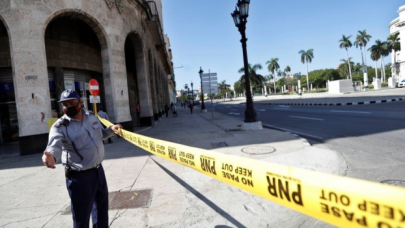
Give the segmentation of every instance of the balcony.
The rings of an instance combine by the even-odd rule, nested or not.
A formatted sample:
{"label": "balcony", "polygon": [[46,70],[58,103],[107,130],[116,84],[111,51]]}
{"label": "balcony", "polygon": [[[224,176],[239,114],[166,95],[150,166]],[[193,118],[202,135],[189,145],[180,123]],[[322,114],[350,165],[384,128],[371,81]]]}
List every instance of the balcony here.
{"label": "balcony", "polygon": [[144,1],[147,3],[150,15],[150,19],[146,21],[147,26],[149,27],[152,33],[156,46],[164,46],[165,44],[163,33],[163,27],[160,18],[158,9],[155,1],[151,0]]}

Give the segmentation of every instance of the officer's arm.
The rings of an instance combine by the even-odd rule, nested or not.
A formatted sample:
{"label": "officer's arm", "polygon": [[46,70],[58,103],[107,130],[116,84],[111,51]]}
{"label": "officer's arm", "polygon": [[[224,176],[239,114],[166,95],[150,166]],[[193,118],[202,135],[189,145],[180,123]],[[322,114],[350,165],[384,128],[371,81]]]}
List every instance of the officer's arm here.
{"label": "officer's arm", "polygon": [[56,127],[54,126],[58,124],[56,122],[52,127],[50,132],[47,146],[45,150],[47,152],[53,156],[56,162],[61,159],[62,150],[64,135],[62,131],[61,127]]}
{"label": "officer's arm", "polygon": [[109,128],[102,129],[102,139],[105,140],[109,138],[115,134],[113,133],[115,132],[111,131],[111,127],[107,127]]}
{"label": "officer's arm", "polygon": [[103,140],[107,139],[113,135],[115,134],[113,133],[119,133],[121,128],[123,128],[121,124],[117,124],[113,125],[107,128],[102,130],[103,132]]}

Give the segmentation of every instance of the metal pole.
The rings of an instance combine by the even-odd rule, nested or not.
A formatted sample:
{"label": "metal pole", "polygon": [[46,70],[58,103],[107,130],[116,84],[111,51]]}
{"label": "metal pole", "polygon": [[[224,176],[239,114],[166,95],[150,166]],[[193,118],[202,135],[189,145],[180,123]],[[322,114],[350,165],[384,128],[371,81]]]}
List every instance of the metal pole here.
{"label": "metal pole", "polygon": [[240,40],[242,44],[243,54],[244,63],[245,77],[246,97],[246,103],[245,118],[244,122],[248,123],[251,122],[257,122],[257,115],[255,110],[253,104],[252,96],[250,88],[250,81],[248,65],[248,60],[246,47],[246,43],[247,41],[245,32],[246,26],[246,18],[242,19],[241,23],[238,28],[242,36],[242,39]]}
{"label": "metal pole", "polygon": [[201,111],[205,110],[204,97],[203,89],[202,78],[202,70],[200,66],[200,73],[201,87],[201,92],[202,100]]}
{"label": "metal pole", "polygon": [[209,70],[209,83],[210,93],[211,105],[212,117],[213,119],[213,103],[212,98],[213,100],[212,92],[211,83],[210,68]]}

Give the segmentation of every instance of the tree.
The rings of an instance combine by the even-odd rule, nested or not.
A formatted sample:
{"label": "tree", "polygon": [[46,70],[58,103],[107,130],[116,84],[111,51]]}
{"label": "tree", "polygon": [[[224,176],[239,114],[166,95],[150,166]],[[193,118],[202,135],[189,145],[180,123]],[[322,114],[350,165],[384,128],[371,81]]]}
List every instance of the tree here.
{"label": "tree", "polygon": [[234,84],[234,89],[236,94],[242,94],[243,92],[243,87],[240,81],[236,81]]}
{"label": "tree", "polygon": [[[341,76],[346,78],[346,80],[349,74],[350,74],[349,72],[352,67],[353,69],[354,62],[351,61],[351,58],[349,58],[350,62],[350,65],[347,60],[343,59],[339,60],[341,61],[341,63],[338,68],[341,72]],[[343,75],[342,73],[343,71]]]}
{"label": "tree", "polygon": [[[248,65],[248,70],[250,77],[250,87],[252,88],[252,85],[261,86],[265,80],[263,76],[257,73],[256,71],[262,69],[262,68],[261,64],[256,64],[252,67],[250,63]],[[245,75],[242,75],[239,81],[240,81],[242,85],[245,85]],[[244,67],[243,67],[237,72],[241,73],[244,73]],[[251,89],[252,93],[254,91]]]}
{"label": "tree", "polygon": [[226,80],[222,80],[224,81],[220,81],[222,82],[218,84],[218,87],[219,93],[221,96],[221,97],[225,98],[227,92],[228,93],[230,90],[228,88],[229,85],[226,84]]}
{"label": "tree", "polygon": [[[265,78],[265,82],[264,82],[267,87],[267,82],[270,82],[273,78],[273,74],[270,74],[264,77]],[[269,87],[270,88],[270,92],[271,92],[271,88]]]}
{"label": "tree", "polygon": [[277,58],[271,58],[270,60],[265,63],[268,64],[268,67],[269,73],[270,71],[273,75],[274,87],[274,91],[276,94],[276,88],[275,73],[280,67],[278,63],[279,59]]}
{"label": "tree", "polygon": [[186,90],[188,89],[188,85],[186,83],[184,86],[185,91]]}
{"label": "tree", "polygon": [[291,70],[290,66],[286,66],[286,68],[284,70],[285,73],[287,74],[291,72]]}
{"label": "tree", "polygon": [[[345,35],[342,35],[342,39],[338,41],[340,42],[340,43],[339,47],[341,48],[345,48],[347,53],[347,60],[348,58],[347,62],[349,63],[350,61],[349,59],[348,48],[352,47],[352,42],[351,44],[350,38],[351,36],[346,37]],[[350,80],[352,80],[352,77],[350,64],[348,64],[349,68]]]}
{"label": "tree", "polygon": [[375,75],[376,77],[374,78],[378,78],[378,74],[377,61],[379,60],[380,56],[380,54],[378,52],[376,47],[372,50],[370,49],[372,49],[374,45],[368,50],[371,50],[371,54],[370,56],[373,61],[375,61]]}
{"label": "tree", "polygon": [[362,57],[363,63],[363,72],[366,72],[366,64],[367,66],[366,59],[366,46],[368,42],[372,36],[368,34],[367,34],[366,30],[362,30],[364,31],[358,31],[358,36],[357,34],[355,43],[356,49],[359,45],[360,47],[361,52],[363,48],[363,53]]}
{"label": "tree", "polygon": [[[385,81],[384,80],[384,64],[383,57],[388,55],[388,46],[386,42],[381,42],[380,40],[376,40],[374,45],[373,45],[367,50],[369,50],[373,53],[371,53],[371,58],[376,61],[381,58],[381,80]],[[377,75],[376,77],[378,78]]]}
{"label": "tree", "polygon": [[306,84],[308,92],[309,92],[309,87],[308,66],[308,62],[311,63],[313,58],[314,58],[313,49],[310,49],[306,51],[303,50],[299,51],[299,54],[301,54],[301,61],[304,65],[306,62],[306,68],[307,74],[306,79]]}
{"label": "tree", "polygon": [[388,45],[388,49],[391,54],[392,50],[394,53],[394,62],[392,66],[391,67],[393,71],[393,75],[397,76],[397,67],[396,56],[396,52],[401,50],[399,33],[395,33],[388,36],[387,45]]}

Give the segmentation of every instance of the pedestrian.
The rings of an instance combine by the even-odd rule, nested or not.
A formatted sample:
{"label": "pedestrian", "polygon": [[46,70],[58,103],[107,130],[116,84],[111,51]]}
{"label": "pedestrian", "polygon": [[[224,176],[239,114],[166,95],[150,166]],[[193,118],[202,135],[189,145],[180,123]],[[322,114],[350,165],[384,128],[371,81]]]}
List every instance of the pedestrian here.
{"label": "pedestrian", "polygon": [[[103,111],[103,107],[104,106],[100,105],[99,104],[97,112],[98,116],[107,120],[109,120],[109,118],[106,112]],[[112,140],[111,137],[108,138],[108,143],[110,144],[114,142]],[[104,145],[104,141],[103,139],[103,143]]]}
{"label": "pedestrian", "polygon": [[172,101],[170,107],[170,108],[173,113],[173,111],[174,103]]}
{"label": "pedestrian", "polygon": [[189,107],[190,109],[190,113],[193,114],[193,103],[190,102]]}
{"label": "pedestrian", "polygon": [[164,107],[164,112],[165,110],[166,117],[168,117],[168,112],[170,108],[169,107],[167,103],[166,103]]}
{"label": "pedestrian", "polygon": [[173,117],[177,116],[176,105],[173,105],[172,108],[172,113]]}
{"label": "pedestrian", "polygon": [[52,126],[58,119],[58,115],[56,111],[54,110],[52,110],[52,118],[48,118],[48,119],[47,121],[49,130],[50,130]]}
{"label": "pedestrian", "polygon": [[102,140],[111,137],[114,133],[118,133],[122,127],[119,123],[104,130],[96,116],[91,112],[84,109],[83,101],[80,97],[78,93],[69,89],[62,92],[59,102],[62,104],[64,115],[53,125],[49,134],[49,141],[42,157],[43,163],[49,168],[55,169],[55,163],[60,160],[65,167],[66,186],[71,200],[71,208],[74,227],[89,227],[90,214],[92,214],[93,227],[108,227],[108,189],[102,162],[104,158],[104,147]]}
{"label": "pedestrian", "polygon": [[137,123],[140,124],[140,107],[139,100],[136,105],[137,119]]}

